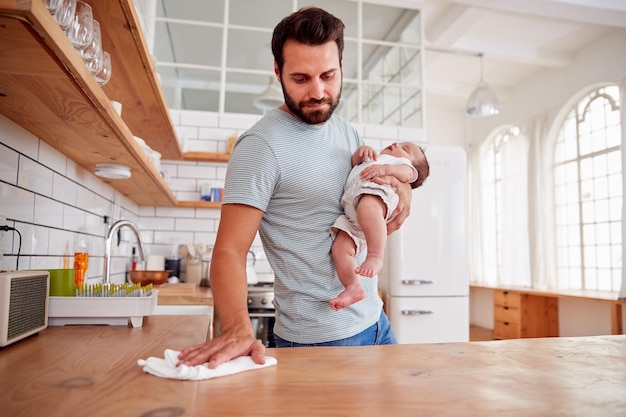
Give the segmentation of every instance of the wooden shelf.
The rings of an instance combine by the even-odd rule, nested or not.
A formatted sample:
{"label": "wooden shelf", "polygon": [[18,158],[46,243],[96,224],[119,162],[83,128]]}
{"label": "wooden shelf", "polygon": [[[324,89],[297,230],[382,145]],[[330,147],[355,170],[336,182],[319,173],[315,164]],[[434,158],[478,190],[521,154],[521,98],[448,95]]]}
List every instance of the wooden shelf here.
{"label": "wooden shelf", "polygon": [[219,208],[221,207],[221,203],[219,202],[201,201],[178,201],[177,206],[180,207],[204,208]]}
{"label": "wooden shelf", "polygon": [[[128,180],[104,180],[118,191],[140,205],[172,206],[177,204],[175,196],[134,139],[134,135],[143,138],[148,145],[162,154],[163,159],[180,159],[182,155],[143,37],[131,0],[86,0],[93,6],[94,16],[102,25],[103,49],[111,53],[112,67],[112,79],[103,88],[98,85],[41,0],[0,0],[0,112],[56,149],[90,172],[94,172],[97,163],[115,163],[131,167],[132,178]],[[123,103],[122,118],[118,115],[111,104],[110,99]]]}
{"label": "wooden shelf", "polygon": [[183,160],[206,162],[222,162],[226,163],[229,161],[230,155],[225,153],[203,152],[185,152],[182,156]]}

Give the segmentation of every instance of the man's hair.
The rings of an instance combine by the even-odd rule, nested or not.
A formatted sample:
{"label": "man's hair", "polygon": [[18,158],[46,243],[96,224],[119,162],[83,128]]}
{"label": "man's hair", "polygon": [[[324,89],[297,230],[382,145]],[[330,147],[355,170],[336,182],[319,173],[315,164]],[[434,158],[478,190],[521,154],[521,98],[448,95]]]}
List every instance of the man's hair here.
{"label": "man's hair", "polygon": [[284,44],[290,39],[303,44],[313,46],[321,45],[331,41],[335,41],[338,47],[340,64],[342,58],[342,54],[344,47],[343,32],[345,26],[341,20],[322,9],[315,7],[307,7],[299,10],[286,17],[278,23],[274,30],[272,40],[272,52],[280,73],[282,73],[282,69],[284,64],[283,51]]}

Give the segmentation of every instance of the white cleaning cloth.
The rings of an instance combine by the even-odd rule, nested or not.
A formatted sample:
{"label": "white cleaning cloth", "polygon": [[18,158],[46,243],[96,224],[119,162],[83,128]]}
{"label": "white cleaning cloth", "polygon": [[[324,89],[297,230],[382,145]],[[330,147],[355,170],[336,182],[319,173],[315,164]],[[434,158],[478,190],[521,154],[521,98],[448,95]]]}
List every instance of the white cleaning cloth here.
{"label": "white cleaning cloth", "polygon": [[265,357],[266,361],[263,365],[256,364],[250,356],[245,356],[236,358],[221,364],[216,369],[208,369],[208,363],[194,366],[183,365],[177,366],[179,351],[175,351],[167,348],[164,353],[164,358],[150,357],[146,359],[139,359],[137,363],[143,367],[143,371],[159,377],[166,378],[184,380],[200,380],[214,378],[233,374],[245,371],[264,368],[278,364],[276,358],[270,357]]}

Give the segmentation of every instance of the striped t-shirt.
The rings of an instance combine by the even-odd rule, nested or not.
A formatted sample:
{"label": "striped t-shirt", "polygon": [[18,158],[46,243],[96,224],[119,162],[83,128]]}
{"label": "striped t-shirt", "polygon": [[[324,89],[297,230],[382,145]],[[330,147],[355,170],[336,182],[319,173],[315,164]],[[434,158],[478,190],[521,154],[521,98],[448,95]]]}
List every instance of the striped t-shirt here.
{"label": "striped t-shirt", "polygon": [[[343,287],[337,276],[331,254],[332,239],[329,229],[342,210],[340,203],[345,183],[351,169],[351,156],[362,142],[356,130],[341,117],[334,115],[323,125],[307,125],[283,110],[274,109],[240,137],[233,150],[227,171],[223,204],[238,203],[264,210],[259,232],[267,257],[276,277],[274,286],[276,315],[275,334],[286,340],[299,343],[321,343],[350,337],[366,329],[378,320],[383,305],[377,294],[377,278],[360,278],[367,295],[365,299],[337,312],[330,307],[329,301],[342,291]],[[364,253],[357,258],[358,265],[364,260]]]}

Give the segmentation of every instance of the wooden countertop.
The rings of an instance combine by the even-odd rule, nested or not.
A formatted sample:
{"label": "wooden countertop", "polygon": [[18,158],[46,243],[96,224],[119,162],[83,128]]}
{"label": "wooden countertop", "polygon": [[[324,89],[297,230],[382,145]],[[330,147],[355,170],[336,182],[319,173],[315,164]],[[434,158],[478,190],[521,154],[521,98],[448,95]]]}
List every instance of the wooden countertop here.
{"label": "wooden countertop", "polygon": [[626,304],[626,299],[619,299],[619,292],[605,291],[599,291],[576,289],[552,289],[546,288],[544,289],[519,286],[494,285],[474,283],[470,283],[470,288],[494,290],[512,291],[522,293],[548,297],[565,298],[584,299],[609,302],[617,304]]}
{"label": "wooden countertop", "polygon": [[210,287],[200,287],[199,285],[191,283],[185,283],[171,284],[165,283],[154,288],[159,291],[157,301],[158,305],[208,305],[213,306],[213,296]]}
{"label": "wooden countertop", "polygon": [[179,381],[162,379],[142,372],[136,361],[149,356],[161,356],[165,348],[177,349],[205,340],[208,322],[207,316],[151,316],[140,329],[118,326],[73,326],[48,328],[37,335],[0,350],[0,403],[3,415],[14,417],[47,416],[143,416],[325,416],[485,416],[496,415],[519,416],[626,416],[626,336],[529,339],[486,342],[358,347],[268,349],[267,354],[278,358],[278,366],[205,381]]}

